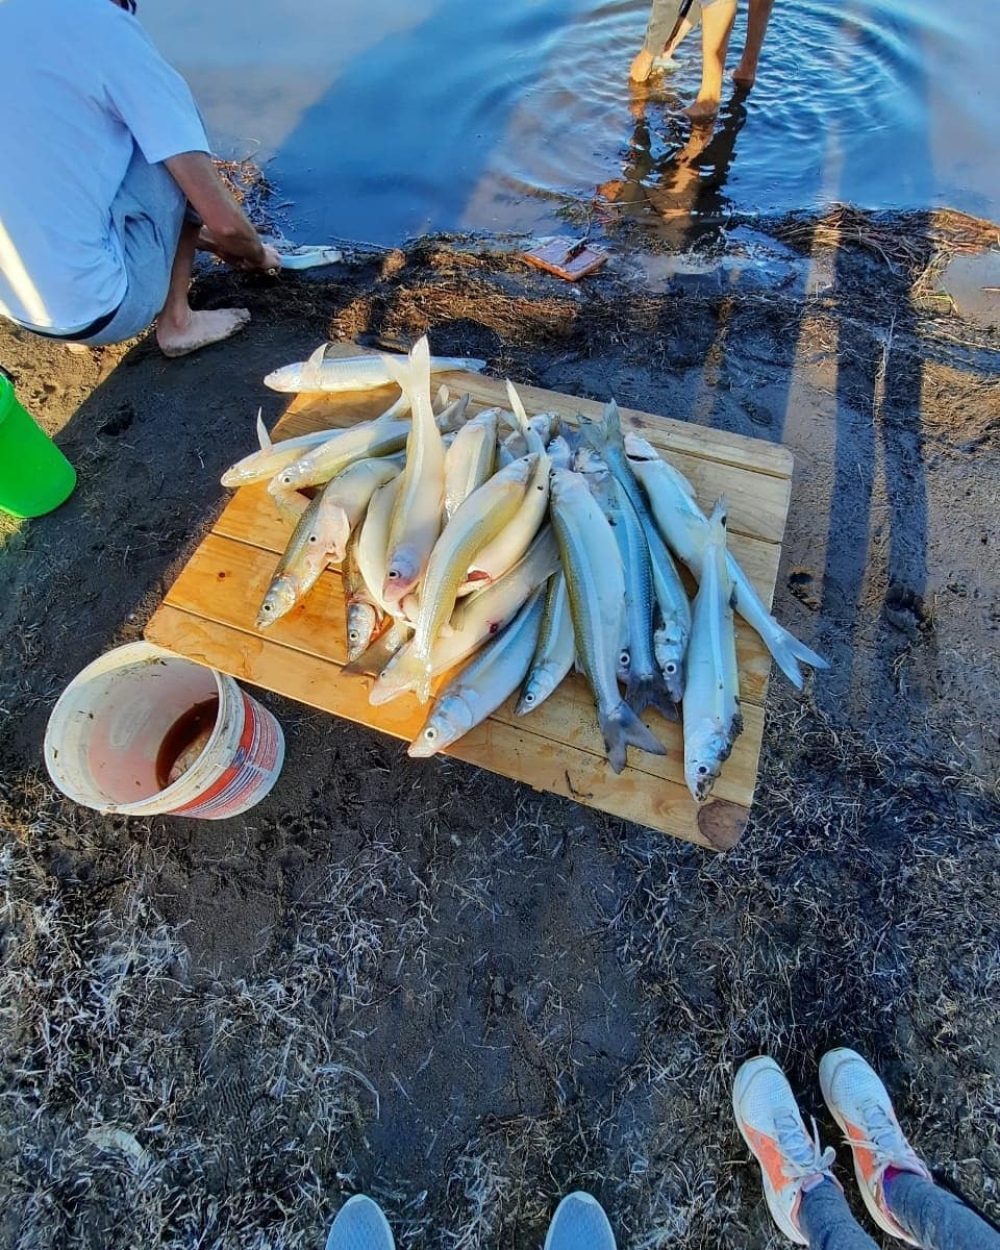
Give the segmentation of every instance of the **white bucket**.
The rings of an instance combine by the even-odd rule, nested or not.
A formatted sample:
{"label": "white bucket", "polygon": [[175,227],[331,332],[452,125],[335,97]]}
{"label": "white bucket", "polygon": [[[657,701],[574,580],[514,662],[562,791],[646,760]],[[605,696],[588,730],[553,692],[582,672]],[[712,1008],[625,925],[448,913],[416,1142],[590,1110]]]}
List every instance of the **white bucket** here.
{"label": "white bucket", "polygon": [[[142,641],[109,651],[84,669],[63,692],[49,719],[44,747],[47,768],[54,784],[70,799],[102,812],[131,816],[176,815],[206,819],[223,819],[238,815],[255,805],[270,791],[280,772],[284,757],[284,739],[278,720],[227,676]],[[164,786],[162,753],[172,731],[199,706],[218,698],[218,712],[210,736],[197,758],[178,779]]]}

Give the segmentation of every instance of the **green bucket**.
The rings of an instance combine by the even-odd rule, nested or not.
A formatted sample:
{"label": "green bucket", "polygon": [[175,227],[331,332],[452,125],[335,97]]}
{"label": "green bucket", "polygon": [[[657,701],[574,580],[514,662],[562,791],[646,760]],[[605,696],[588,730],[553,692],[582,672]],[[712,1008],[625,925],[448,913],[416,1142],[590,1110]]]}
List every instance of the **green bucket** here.
{"label": "green bucket", "polygon": [[62,453],[22,407],[8,378],[0,371],[0,508],[18,518],[37,517],[53,510],[67,499],[76,484],[76,475],[72,466]]}

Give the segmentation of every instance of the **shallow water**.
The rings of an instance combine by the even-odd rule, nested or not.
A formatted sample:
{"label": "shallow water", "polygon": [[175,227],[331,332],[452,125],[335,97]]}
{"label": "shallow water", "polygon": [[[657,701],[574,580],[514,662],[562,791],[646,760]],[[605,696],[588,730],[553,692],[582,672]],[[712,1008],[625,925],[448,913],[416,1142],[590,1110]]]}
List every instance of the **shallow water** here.
{"label": "shallow water", "polygon": [[[238,0],[142,0],[140,16],[159,46],[192,83],[217,151],[229,157],[256,153],[288,203],[288,235],[304,242],[350,239],[390,244],[429,230],[550,230],[563,206],[642,219],[725,218],[729,213],[812,209],[837,200],[872,208],[922,208],[945,205],[1000,221],[1000,165],[991,117],[996,115],[995,52],[1000,45],[1000,10],[968,0],[937,7],[914,0],[777,0],[755,89],[744,101],[726,101],[714,130],[692,130],[678,111],[695,93],[701,67],[697,31],[682,46],[679,68],[640,91],[630,90],[626,71],[644,33],[648,6],[628,0],[512,0],[503,5],[478,5],[466,0],[272,0],[267,5]],[[744,4],[730,46],[730,69],[743,46]],[[262,24],[254,30],[246,17],[254,11]]]}

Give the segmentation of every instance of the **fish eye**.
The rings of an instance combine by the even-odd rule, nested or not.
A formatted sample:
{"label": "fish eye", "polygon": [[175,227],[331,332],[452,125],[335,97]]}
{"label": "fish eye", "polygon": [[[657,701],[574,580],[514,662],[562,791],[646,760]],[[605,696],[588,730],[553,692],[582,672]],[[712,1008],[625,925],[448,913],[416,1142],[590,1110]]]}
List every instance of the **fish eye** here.
{"label": "fish eye", "polygon": [[315,544],[318,540],[318,536],[315,534],[311,534],[308,540],[310,544]]}
{"label": "fish eye", "polygon": [[265,602],[262,606],[262,611],[269,613],[273,610],[272,606],[269,602]]}
{"label": "fish eye", "polygon": [[399,577],[399,571],[391,569],[387,571],[387,577],[391,580],[397,580]]}
{"label": "fish eye", "polygon": [[677,665],[672,662],[665,665],[665,673],[669,675],[674,675],[677,671]]}
{"label": "fish eye", "polygon": [[533,704],[535,700],[535,696],[533,692],[529,692],[524,695],[524,702],[527,704]]}
{"label": "fish eye", "polygon": [[429,727],[425,730],[424,735],[425,739],[432,742],[437,738],[437,730],[433,727]]}
{"label": "fish eye", "polygon": [[630,653],[627,651],[621,651],[619,658],[619,665],[623,667],[628,667],[630,664]]}
{"label": "fish eye", "polygon": [[706,765],[703,764],[699,766],[697,771],[699,775],[704,776],[708,774],[709,770]]}

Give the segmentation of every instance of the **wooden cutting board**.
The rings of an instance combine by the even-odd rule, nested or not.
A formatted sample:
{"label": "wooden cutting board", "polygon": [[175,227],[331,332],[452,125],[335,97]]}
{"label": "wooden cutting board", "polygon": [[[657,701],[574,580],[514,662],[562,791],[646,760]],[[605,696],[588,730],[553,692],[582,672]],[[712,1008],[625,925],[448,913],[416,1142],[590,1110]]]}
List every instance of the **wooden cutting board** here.
{"label": "wooden cutting board", "polygon": [[[149,641],[240,679],[397,737],[411,740],[423,726],[427,711],[411,694],[377,708],[367,702],[371,678],[341,672],[346,659],[345,612],[340,571],[329,569],[303,603],[263,633],[253,621],[292,527],[278,515],[264,484],[238,490],[165,597],[144,632]],[[764,724],[764,709],[771,659],[755,632],[738,620],[737,635],[744,728],[708,802],[698,808],[684,783],[681,728],[651,709],[644,718],[669,751],[664,758],[629,749],[629,765],[617,776],[607,763],[592,698],[583,678],[573,673],[536,712],[518,718],[509,703],[446,753],[541,790],[564,796],[634,822],[719,850],[731,847],[743,832],[753,798]],[[790,496],[793,455],[784,447],[623,408],[622,427],[638,431],[690,479],[705,510],[723,493],[728,501],[730,546],[766,604],[772,602]],[[295,397],[273,433],[277,439],[368,419],[383,412],[398,391],[390,386],[373,392]],[[556,411],[572,422],[579,412],[600,419],[604,404],[526,386],[517,387],[529,412]],[[470,392],[470,411],[507,404],[504,382],[474,374],[436,375],[455,394]],[[233,461],[252,450],[249,427],[245,441],[234,443]],[[339,355],[359,352],[352,344],[341,344]]]}

